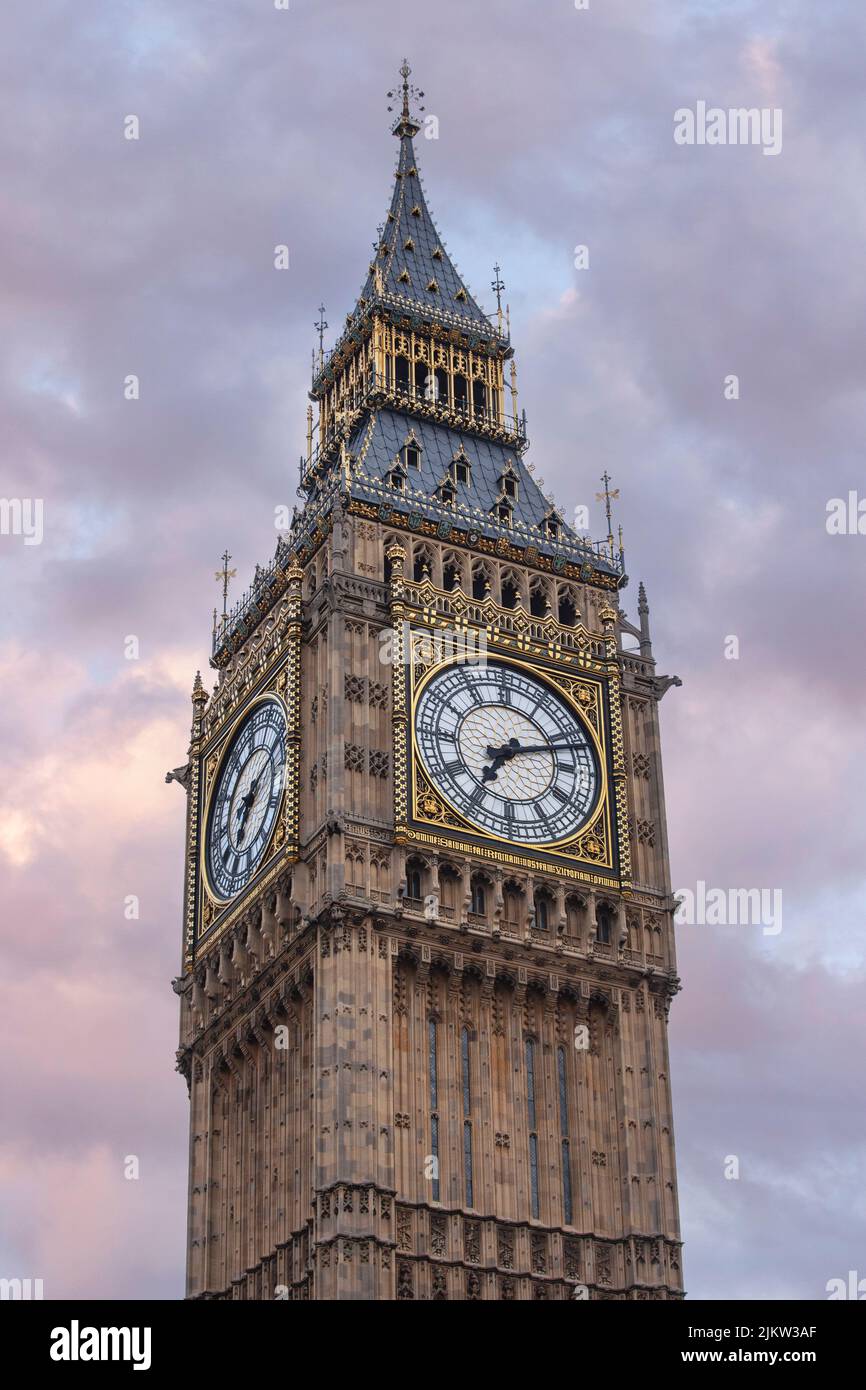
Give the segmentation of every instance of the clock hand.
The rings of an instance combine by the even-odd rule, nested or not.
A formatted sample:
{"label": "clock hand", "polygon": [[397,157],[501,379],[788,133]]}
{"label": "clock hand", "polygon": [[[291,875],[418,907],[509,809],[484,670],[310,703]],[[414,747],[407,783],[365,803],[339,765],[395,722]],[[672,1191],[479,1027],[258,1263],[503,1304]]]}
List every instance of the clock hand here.
{"label": "clock hand", "polygon": [[519,742],[516,738],[512,738],[506,743],[497,748],[488,744],[487,751],[487,756],[492,759],[501,758],[507,758],[520,748]]}
{"label": "clock hand", "polygon": [[520,745],[517,739],[513,738],[497,749],[489,744],[487,748],[487,756],[493,760],[491,766],[484,768],[482,776],[483,783],[495,779],[499,768],[519,750]]}
{"label": "clock hand", "polygon": [[515,750],[512,756],[522,753],[530,753],[549,752],[561,750],[578,749],[583,747],[583,743],[558,743],[554,744],[536,745],[522,747]]}
{"label": "clock hand", "polygon": [[258,788],[259,779],[258,778],[251,784],[249,793],[241,799],[241,804],[238,810],[238,815],[240,818],[240,823],[238,835],[239,842],[243,840],[246,826],[250,811],[254,802]]}
{"label": "clock hand", "polygon": [[557,749],[579,749],[584,746],[579,743],[562,743],[558,742],[542,745],[521,746],[519,740],[513,738],[499,748],[488,745],[487,754],[492,760],[491,766],[484,768],[482,775],[482,782],[495,780],[499,769],[503,764],[519,754],[549,753]]}

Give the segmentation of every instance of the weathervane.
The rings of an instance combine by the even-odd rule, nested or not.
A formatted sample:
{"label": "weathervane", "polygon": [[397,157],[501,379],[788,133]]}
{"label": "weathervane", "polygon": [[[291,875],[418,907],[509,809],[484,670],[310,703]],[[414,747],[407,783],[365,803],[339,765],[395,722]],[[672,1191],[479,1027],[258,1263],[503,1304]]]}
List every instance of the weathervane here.
{"label": "weathervane", "polygon": [[228,565],[232,557],[226,549],[221,557],[223,564],[222,569],[215,572],[215,580],[222,581],[223,591],[223,606],[222,615],[225,619],[227,612],[227,600],[229,581],[238,574],[236,569],[229,570]]}
{"label": "weathervane", "polygon": [[494,266],[494,274],[495,278],[491,283],[491,288],[495,292],[497,300],[498,328],[501,335],[503,320],[501,298],[501,293],[505,286],[504,282],[500,279],[500,267],[497,262]]}
{"label": "weathervane", "polygon": [[324,332],[329,326],[324,317],[325,312],[325,308],[324,304],[320,304],[319,308],[320,320],[313,325],[318,332],[319,340],[319,371],[323,368],[324,356],[323,346]]}
{"label": "weathervane", "polygon": [[605,485],[604,492],[596,493],[596,501],[605,501],[608,532],[608,542],[613,555],[614,538],[612,527],[611,500],[619,499],[620,493],[619,488],[611,490],[610,485],[611,479],[606,470],[601,479]]}
{"label": "weathervane", "polygon": [[[400,69],[402,86],[389,91],[387,95],[389,102],[394,102],[402,96],[402,110],[401,115],[394,127],[394,134],[399,136],[408,135],[413,135],[420,129],[420,125],[413,117],[410,110],[410,99],[418,101],[424,97],[424,92],[408,82],[412,71],[405,57]],[[419,111],[424,112],[424,105],[419,105]],[[389,104],[388,111],[393,111],[394,107]]]}

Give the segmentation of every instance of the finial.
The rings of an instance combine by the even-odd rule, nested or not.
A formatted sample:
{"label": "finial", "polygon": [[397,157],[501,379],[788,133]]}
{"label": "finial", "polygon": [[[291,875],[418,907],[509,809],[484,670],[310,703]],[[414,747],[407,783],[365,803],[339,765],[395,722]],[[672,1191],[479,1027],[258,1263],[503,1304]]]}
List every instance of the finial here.
{"label": "finial", "polygon": [[601,479],[604,484],[604,491],[596,494],[596,501],[605,501],[608,532],[608,543],[612,558],[614,553],[614,539],[612,527],[611,501],[619,498],[620,494],[619,489],[610,490],[611,479],[606,469]]}
{"label": "finial", "polygon": [[491,283],[491,287],[496,295],[497,302],[498,328],[501,335],[502,331],[503,317],[501,298],[501,293],[505,286],[504,282],[500,279],[500,267],[498,263],[494,265],[494,279]]}
{"label": "finial", "polygon": [[320,320],[314,324],[319,336],[319,371],[321,371],[324,363],[323,340],[325,331],[329,325],[324,319],[325,309],[324,304],[320,304],[319,309]]}
{"label": "finial", "polygon": [[208,696],[204,689],[201,678],[201,673],[197,670],[191,697],[193,704],[197,706],[202,705],[207,702]]}
{"label": "finial", "polygon": [[[402,108],[400,117],[393,126],[393,133],[400,138],[415,136],[421,126],[412,114],[410,107],[410,99],[417,100],[424,97],[424,92],[408,82],[412,71],[405,57],[399,71],[402,81],[400,88],[396,88],[386,93],[390,103],[402,98]],[[419,110],[423,112],[425,106],[419,105]],[[394,106],[389,105],[387,110],[392,111]]]}
{"label": "finial", "polygon": [[640,652],[643,657],[652,658],[652,648],[649,621],[649,608],[644,584],[641,580],[639,584],[638,597],[638,607],[640,634]]}
{"label": "finial", "polygon": [[223,563],[222,568],[215,572],[215,580],[222,581],[223,589],[223,605],[222,616],[225,617],[227,613],[227,598],[229,582],[237,573],[236,569],[229,570],[228,565],[232,557],[227,550],[220,557]]}
{"label": "finial", "polygon": [[517,370],[515,358],[512,356],[510,364],[510,388],[512,400],[512,413],[514,420],[515,430],[519,429],[518,404]]}

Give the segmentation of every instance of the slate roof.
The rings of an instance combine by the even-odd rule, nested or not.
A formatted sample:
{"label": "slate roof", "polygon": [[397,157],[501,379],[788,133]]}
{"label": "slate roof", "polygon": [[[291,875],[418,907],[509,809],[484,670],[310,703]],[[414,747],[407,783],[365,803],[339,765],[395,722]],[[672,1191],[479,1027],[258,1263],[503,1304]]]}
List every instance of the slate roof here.
{"label": "slate roof", "polygon": [[[520,458],[505,445],[468,433],[453,430],[442,424],[384,408],[364,419],[347,445],[353,460],[350,494],[403,511],[416,511],[427,517],[469,527],[490,536],[509,534],[516,543],[533,544],[543,553],[582,559],[589,553],[597,568],[613,570],[608,560],[564,522],[561,513],[548,501]],[[452,460],[461,453],[471,464],[471,483],[455,483],[454,505],[446,505],[437,497],[437,489],[449,474]],[[492,510],[503,495],[499,479],[510,469],[518,479],[518,498],[513,503],[512,523],[504,525]],[[404,490],[393,489],[388,480],[406,443],[414,440],[420,450],[420,467],[406,467]],[[558,540],[547,538],[542,522],[554,515],[561,525]]]}
{"label": "slate roof", "polygon": [[[393,195],[375,261],[381,274],[384,293],[415,301],[429,314],[438,308],[480,326],[489,334],[493,331],[490,320],[473,298],[445,249],[428,208],[418,169],[412,135],[404,132],[401,137]],[[376,295],[375,275],[372,267],[362,290],[362,299],[368,302]],[[437,287],[435,291],[428,288],[433,281]]]}

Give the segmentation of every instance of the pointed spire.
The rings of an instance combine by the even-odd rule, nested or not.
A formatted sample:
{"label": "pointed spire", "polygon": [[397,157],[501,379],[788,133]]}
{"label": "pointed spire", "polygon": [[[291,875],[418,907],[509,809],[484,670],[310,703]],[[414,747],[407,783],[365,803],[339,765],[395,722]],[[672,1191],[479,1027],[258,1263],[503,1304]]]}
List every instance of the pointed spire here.
{"label": "pointed spire", "polygon": [[642,580],[639,584],[638,597],[638,609],[640,629],[640,652],[642,656],[652,658],[652,649],[649,624],[649,608],[644,584]]}
{"label": "pointed spire", "polygon": [[200,735],[203,716],[209,697],[202,684],[200,671],[197,671],[191,696],[193,706],[191,736],[194,742]]}
{"label": "pointed spire", "polygon": [[400,101],[400,115],[392,130],[401,142],[394,189],[389,210],[374,247],[374,254],[361,298],[362,306],[377,297],[396,298],[402,303],[412,301],[434,317],[439,312],[445,321],[469,320],[484,328],[486,335],[492,331],[491,321],[474,300],[450,256],[430,214],[421,182],[413,141],[421,126],[412,111],[412,101],[425,95],[408,82],[411,70],[405,59],[401,69],[402,85],[388,94],[392,102]]}

